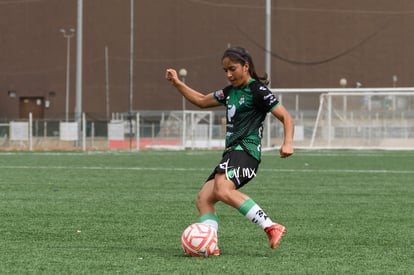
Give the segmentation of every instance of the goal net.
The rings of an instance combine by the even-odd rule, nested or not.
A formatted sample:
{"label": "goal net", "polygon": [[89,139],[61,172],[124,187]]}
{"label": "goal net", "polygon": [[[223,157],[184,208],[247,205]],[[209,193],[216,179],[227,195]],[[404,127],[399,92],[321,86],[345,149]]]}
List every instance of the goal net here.
{"label": "goal net", "polygon": [[402,91],[390,88],[388,91],[384,89],[378,89],[375,91],[359,91],[329,92],[321,94],[319,108],[313,129],[310,143],[310,147],[334,148],[371,149],[414,149],[414,92]]}
{"label": "goal net", "polygon": [[[211,148],[216,146],[212,139],[213,131],[213,111],[172,111],[160,124],[160,130],[157,136],[158,139],[175,139],[177,140],[176,144],[170,144],[169,147],[177,147],[178,149],[193,148]],[[157,147],[166,147],[161,144]]]}

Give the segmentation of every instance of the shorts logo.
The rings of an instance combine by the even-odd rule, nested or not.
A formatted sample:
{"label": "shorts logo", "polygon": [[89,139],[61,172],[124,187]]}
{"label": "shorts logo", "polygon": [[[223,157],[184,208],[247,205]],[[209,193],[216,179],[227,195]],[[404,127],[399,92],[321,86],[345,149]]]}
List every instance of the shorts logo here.
{"label": "shorts logo", "polygon": [[256,169],[249,168],[245,168],[237,167],[238,168],[229,167],[228,164],[230,160],[230,159],[220,164],[219,165],[220,168],[225,170],[226,179],[229,180],[233,178],[236,178],[238,182],[240,177],[244,178],[248,178],[250,179],[255,177],[256,175]]}
{"label": "shorts logo", "polygon": [[230,169],[232,170],[228,170],[226,173],[227,179],[232,178],[235,176],[235,169]]}

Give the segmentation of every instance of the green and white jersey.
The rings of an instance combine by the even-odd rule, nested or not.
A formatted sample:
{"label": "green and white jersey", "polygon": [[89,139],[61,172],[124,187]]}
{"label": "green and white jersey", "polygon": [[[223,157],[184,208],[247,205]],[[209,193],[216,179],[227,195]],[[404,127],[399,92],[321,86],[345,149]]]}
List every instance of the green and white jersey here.
{"label": "green and white jersey", "polygon": [[214,96],[218,102],[227,107],[226,114],[226,151],[231,150],[245,150],[256,159],[260,161],[261,157],[261,142],[263,130],[263,121],[268,113],[280,103],[267,87],[256,80],[251,79],[246,87],[236,88],[230,85],[221,90],[214,92]]}

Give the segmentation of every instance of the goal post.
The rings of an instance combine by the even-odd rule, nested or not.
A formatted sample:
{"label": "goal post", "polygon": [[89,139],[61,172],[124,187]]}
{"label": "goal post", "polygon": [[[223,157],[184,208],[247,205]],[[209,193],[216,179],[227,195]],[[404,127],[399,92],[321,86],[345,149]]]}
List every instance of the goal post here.
{"label": "goal post", "polygon": [[[295,148],[310,149],[387,149],[414,150],[414,87],[356,88],[345,88],[271,88],[272,92],[289,112],[295,121],[295,129],[294,144]],[[277,150],[283,142],[283,126],[273,115],[268,115],[265,126],[262,145],[264,150]]]}
{"label": "goal post", "polygon": [[414,149],[414,91],[399,91],[391,88],[387,90],[385,89],[360,92],[355,91],[331,92],[321,94],[319,106],[317,115],[313,129],[310,143],[310,147],[344,148],[361,149]]}

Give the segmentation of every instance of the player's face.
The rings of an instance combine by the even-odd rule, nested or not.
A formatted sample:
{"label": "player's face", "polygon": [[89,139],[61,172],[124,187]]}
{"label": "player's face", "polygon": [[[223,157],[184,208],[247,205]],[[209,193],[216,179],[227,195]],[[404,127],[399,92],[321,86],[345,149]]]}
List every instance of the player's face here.
{"label": "player's face", "polygon": [[249,65],[246,63],[245,65],[241,65],[240,63],[232,61],[230,58],[226,57],[222,60],[223,69],[225,72],[227,79],[232,83],[230,84],[234,87],[246,86],[251,77],[248,71]]}

